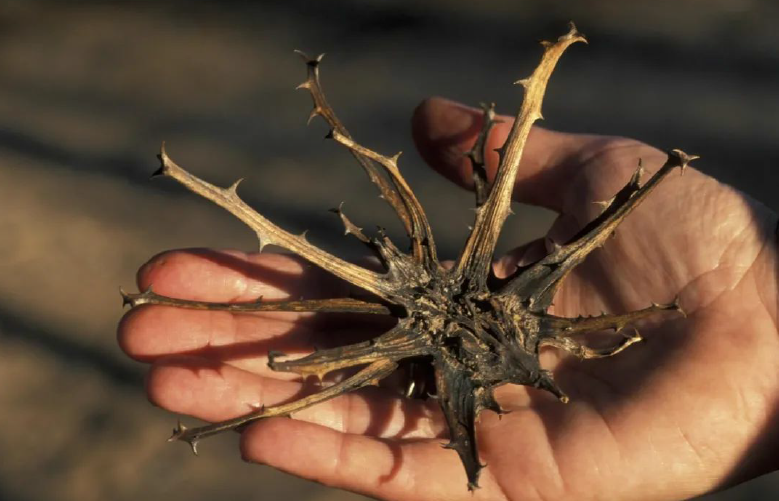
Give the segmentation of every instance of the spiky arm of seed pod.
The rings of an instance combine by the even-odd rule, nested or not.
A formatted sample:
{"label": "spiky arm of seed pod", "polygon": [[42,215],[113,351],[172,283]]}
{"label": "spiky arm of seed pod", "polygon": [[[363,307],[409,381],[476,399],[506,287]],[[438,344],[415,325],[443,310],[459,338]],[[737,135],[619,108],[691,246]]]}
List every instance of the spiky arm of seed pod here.
{"label": "spiky arm of seed pod", "polygon": [[500,290],[499,295],[517,295],[522,302],[527,302],[531,311],[544,311],[550,306],[555,294],[570,271],[585,259],[587,255],[606,241],[628,214],[645,199],[648,194],[675,168],[680,168],[682,173],[690,162],[698,157],[689,155],[677,149],[669,152],[667,162],[641,187],[640,178],[643,170],[640,166],[635,172],[626,186],[616,194],[602,213],[573,237],[569,243],[563,245],[547,256],[523,271]]}
{"label": "spiky arm of seed pod", "polygon": [[330,211],[338,215],[344,227],[344,235],[352,235],[365,244],[370,244],[370,239],[362,232],[362,228],[357,226],[347,217],[343,211],[343,202],[336,208],[330,209]]}
{"label": "spiky arm of seed pod", "polygon": [[128,293],[119,289],[125,304],[133,308],[143,305],[154,305],[171,306],[189,309],[225,311],[236,313],[261,312],[331,312],[377,314],[387,315],[391,312],[387,306],[378,303],[373,303],[350,298],[319,299],[292,301],[263,301],[261,297],[254,301],[226,303],[195,301],[168,297],[157,294],[149,287],[147,290],[141,293]]}
{"label": "spiky arm of seed pod", "polygon": [[[385,161],[390,159],[377,154],[362,147],[352,147],[348,144],[355,144],[348,131],[338,118],[326,99],[319,78],[319,66],[324,54],[311,59],[301,51],[296,51],[306,62],[308,72],[306,81],[299,85],[298,89],[307,89],[312,97],[314,107],[309,117],[309,123],[315,116],[321,116],[332,128],[332,135],[342,144],[346,145],[365,171],[369,178],[378,188],[382,198],[386,200],[395,211],[402,223],[412,243],[412,253],[417,262],[427,263],[430,269],[437,267],[436,251],[431,231],[423,210],[397,169],[397,166],[388,167]],[[378,162],[388,171],[391,181],[384,177],[374,162]]]}
{"label": "spiky arm of seed pod", "polygon": [[[411,219],[411,237],[413,248],[418,248],[421,255],[421,262],[427,265],[426,269],[431,271],[439,268],[432,232],[425,213],[420,203],[398,169],[397,161],[401,153],[388,157],[375,152],[358,144],[354,140],[333,128],[329,136],[357,155],[367,158],[382,166],[389,177],[401,199]],[[415,250],[414,255],[418,255]]]}
{"label": "spiky arm of seed pod", "polygon": [[210,200],[228,211],[241,220],[255,232],[260,242],[260,251],[266,245],[273,244],[291,251],[314,264],[354,285],[362,288],[382,298],[391,302],[397,287],[382,275],[345,261],[330,254],[307,242],[304,236],[293,235],[283,230],[249,207],[237,194],[238,181],[228,188],[217,187],[191,174],[176,164],[167,154],[163,145],[159,158],[162,164],[160,168],[155,174],[173,178],[189,190]]}
{"label": "spiky arm of seed pod", "polygon": [[352,391],[375,383],[392,373],[397,366],[395,362],[386,359],[377,361],[362,369],[356,374],[342,381],[309,396],[284,404],[268,407],[264,407],[241,417],[201,427],[189,429],[179,424],[168,441],[177,440],[189,443],[194,453],[197,454],[197,444],[203,438],[242,426],[260,419],[276,416],[286,416],[292,413]]}
{"label": "spiky arm of seed pod", "polygon": [[589,347],[571,338],[548,338],[541,341],[539,346],[550,346],[564,350],[582,359],[603,358],[612,356],[617,354],[633,344],[639,342],[643,339],[636,330],[633,336],[623,336],[621,340],[611,347],[597,348]]}
{"label": "spiky arm of seed pod", "polygon": [[493,126],[501,121],[495,119],[495,103],[486,104],[480,103],[483,110],[483,120],[482,127],[475,143],[471,150],[466,153],[472,164],[472,174],[476,199],[476,208],[482,206],[486,201],[489,191],[489,184],[486,171],[488,136]]}
{"label": "spiky arm of seed pod", "polygon": [[619,341],[610,347],[596,348],[589,347],[570,337],[610,329],[618,333],[637,321],[664,311],[673,311],[683,313],[677,297],[671,304],[654,304],[649,307],[620,315],[610,315],[606,314],[590,317],[568,318],[558,317],[551,315],[543,315],[540,324],[540,346],[550,346],[562,349],[582,359],[611,357],[643,339],[634,326],[632,335],[623,335]]}
{"label": "spiky arm of seed pod", "polygon": [[[326,99],[319,78],[319,66],[324,56],[322,53],[313,59],[301,51],[294,51],[305,60],[307,68],[307,79],[296,88],[305,89],[311,94],[314,106],[309,116],[308,123],[317,116],[321,116],[329,125],[333,129],[346,136],[350,136],[348,131],[336,115]],[[407,231],[410,235],[411,229],[410,219],[400,198],[370,159],[364,157],[354,152],[355,157],[371,180],[378,188],[382,196],[393,208],[397,212]]]}
{"label": "spiky arm of seed pod", "polygon": [[653,304],[649,307],[619,315],[606,314],[589,317],[567,318],[544,314],[540,322],[540,334],[542,338],[547,337],[565,337],[610,329],[617,332],[638,321],[664,311],[672,311],[684,313],[680,307],[678,298],[671,303],[667,304]]}
{"label": "spiky arm of seed pod", "polygon": [[477,418],[483,410],[489,410],[496,413],[500,419],[501,415],[509,414],[511,411],[504,410],[497,401],[494,394],[494,387],[480,387],[475,389],[474,393],[475,403],[475,414]]}
{"label": "spiky arm of seed pod", "polygon": [[485,289],[497,240],[510,209],[511,197],[523,150],[532,126],[535,121],[542,118],[541,107],[548,81],[557,62],[564,51],[574,42],[587,42],[571,22],[569,32],[554,43],[544,42],[544,52],[541,62],[529,78],[518,81],[526,90],[522,106],[513,125],[506,142],[499,152],[501,157],[495,181],[486,202],[477,211],[475,223],[462,252],[455,265],[454,275],[456,282],[469,282],[467,286],[474,290]]}
{"label": "spiky arm of seed pod", "polygon": [[450,435],[450,441],[443,447],[457,451],[465,469],[468,481],[468,489],[472,491],[479,487],[478,482],[480,471],[485,466],[480,463],[476,440],[475,423],[477,411],[477,405],[475,393],[476,388],[472,380],[462,368],[441,357],[435,361],[435,372],[436,388],[440,405],[446,420]]}
{"label": "spiky arm of seed pod", "polygon": [[372,340],[335,348],[320,350],[301,358],[290,360],[278,360],[280,354],[271,355],[268,366],[275,371],[296,373],[304,377],[315,376],[320,380],[327,374],[335,370],[367,364],[382,360],[400,361],[404,359],[428,354],[429,348],[420,337],[399,326]]}

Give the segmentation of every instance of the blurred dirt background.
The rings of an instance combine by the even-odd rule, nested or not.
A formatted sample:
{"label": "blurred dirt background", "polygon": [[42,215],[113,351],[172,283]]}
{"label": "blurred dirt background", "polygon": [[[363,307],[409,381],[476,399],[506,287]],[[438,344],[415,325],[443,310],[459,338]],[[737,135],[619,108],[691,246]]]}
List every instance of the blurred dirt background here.
{"label": "blurred dirt background", "polygon": [[[559,35],[572,18],[592,42],[568,53],[553,78],[545,106],[546,126],[563,130],[633,136],[664,148],[679,147],[704,157],[696,166],[778,209],[779,163],[779,4],[773,0],[496,1],[434,0],[410,2],[331,0],[326,2],[0,1],[0,416],[0,500],[258,499],[345,500],[362,498],[240,462],[234,436],[211,439],[198,459],[181,446],[164,443],[175,417],[150,406],[143,396],[143,367],[124,358],[115,344],[115,326],[122,313],[117,286],[134,287],[134,270],[153,254],[172,247],[207,246],[255,249],[254,237],[232,218],[167,181],[148,182],[162,139],[179,163],[221,185],[246,176],[242,193],[258,210],[292,231],[311,230],[309,238],[331,250],[353,257],[360,249],[342,236],[338,220],[325,210],[344,202],[359,225],[384,224],[396,233],[400,230],[345,151],[321,139],[326,130],[321,122],[304,127],[311,104],[307,95],[293,90],[305,72],[293,49],[327,53],[322,76],[331,102],[361,142],[383,152],[406,151],[400,166],[428,210],[444,255],[454,256],[472,218],[472,196],[448,184],[424,167],[412,148],[408,124],[413,107],[424,97],[437,94],[471,103],[496,100],[499,111],[513,113],[522,95],[510,82],[529,73],[541,53],[534,41]],[[523,207],[509,223],[502,248],[542,235],[552,215]],[[773,474],[706,500],[773,499],[779,498],[779,476]]]}

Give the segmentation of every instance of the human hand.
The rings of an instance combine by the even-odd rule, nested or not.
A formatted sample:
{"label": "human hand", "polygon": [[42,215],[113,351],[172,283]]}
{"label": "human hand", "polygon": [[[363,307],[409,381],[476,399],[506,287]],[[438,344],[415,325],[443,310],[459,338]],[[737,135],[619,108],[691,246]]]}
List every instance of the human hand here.
{"label": "human hand", "polygon": [[[482,413],[478,437],[480,456],[488,465],[474,496],[465,489],[465,475],[457,455],[440,447],[446,427],[435,403],[404,400],[379,388],[344,396],[295,414],[295,419],[271,418],[257,422],[242,432],[243,457],[328,484],[384,498],[411,499],[589,498],[670,499],[687,497],[775,469],[770,454],[777,444],[770,430],[778,402],[776,215],[741,194],[690,168],[683,177],[671,176],[621,224],[615,237],[576,268],[556,297],[553,313],[563,316],[626,311],[669,300],[678,293],[689,317],[639,325],[646,342],[607,360],[569,361],[550,350],[541,359],[572,399],[568,406],[522,387],[504,387],[497,393],[502,407],[514,411],[501,419],[489,412]],[[250,412],[253,406],[288,400],[305,389],[288,374],[271,372],[266,366],[268,349],[301,354],[315,345],[338,344],[379,328],[373,320],[330,318],[291,313],[240,315],[154,306],[132,309],[119,326],[120,345],[131,356],[152,363],[148,386],[150,400],[164,408],[210,421],[220,421]],[[554,133],[536,127],[527,144],[515,191],[516,200],[544,206],[561,213],[549,236],[560,243],[599,213],[595,201],[608,199],[627,182],[641,156],[650,175],[665,159],[659,151],[631,140]],[[157,293],[202,301],[237,301],[264,298],[340,296],[345,286],[291,257],[202,251],[161,254],[141,269],[138,282],[142,289],[153,283]],[[480,129],[481,114],[435,98],[422,105],[415,114],[414,137],[426,161],[459,184],[470,185],[470,169],[463,157]],[[543,240],[509,253],[496,264],[498,274],[543,254]],[[509,118],[491,134],[491,144],[499,146],[508,133]]]}

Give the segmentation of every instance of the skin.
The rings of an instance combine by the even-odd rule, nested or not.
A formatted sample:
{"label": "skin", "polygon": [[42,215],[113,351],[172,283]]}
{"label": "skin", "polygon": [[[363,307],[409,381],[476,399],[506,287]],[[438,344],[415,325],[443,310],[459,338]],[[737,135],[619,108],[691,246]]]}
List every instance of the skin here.
{"label": "skin", "polygon": [[[578,361],[550,349],[541,360],[572,399],[567,406],[532,388],[505,386],[498,391],[499,403],[511,413],[502,417],[484,411],[477,428],[480,456],[485,464],[477,492],[467,492],[465,473],[456,453],[441,448],[447,429],[435,402],[403,400],[387,388],[373,388],[341,397],[295,414],[294,419],[272,418],[252,424],[241,433],[241,453],[245,460],[269,465],[307,479],[385,499],[421,500],[538,499],[680,499],[732,485],[776,469],[779,410],[779,333],[777,329],[777,215],[757,202],[690,167],[683,175],[673,174],[619,226],[616,236],[576,268],[556,297],[552,313],[564,316],[619,313],[671,300],[678,293],[687,318],[667,313],[638,326],[646,341],[610,359]],[[145,306],[128,311],[118,327],[119,344],[130,357],[150,364],[147,391],[152,404],[211,422],[248,413],[253,407],[278,403],[315,389],[288,374],[272,372],[266,365],[268,348],[291,354],[370,336],[387,326],[375,318],[283,313],[242,314]],[[599,213],[598,201],[608,199],[628,181],[640,156],[647,171],[644,180],[664,162],[664,153],[630,139],[559,133],[536,127],[530,135],[513,195],[517,201],[546,207],[560,214],[548,236],[560,243]],[[342,296],[349,288],[293,256],[187,249],[159,254],[141,268],[137,278],[142,291],[152,283],[157,293],[186,299],[216,301]],[[423,158],[442,175],[469,189],[471,168],[462,155],[472,146],[481,125],[481,112],[435,97],[419,105],[412,120],[413,137]],[[543,255],[545,242],[537,240],[498,259],[494,268],[499,275]],[[494,148],[503,143],[512,121],[504,116],[489,138]],[[491,155],[488,168],[493,175],[498,155]]]}

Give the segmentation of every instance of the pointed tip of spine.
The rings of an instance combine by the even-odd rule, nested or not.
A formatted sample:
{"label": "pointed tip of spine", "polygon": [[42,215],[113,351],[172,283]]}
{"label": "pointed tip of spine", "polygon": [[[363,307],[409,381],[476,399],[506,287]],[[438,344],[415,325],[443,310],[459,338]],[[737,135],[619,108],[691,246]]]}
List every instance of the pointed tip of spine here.
{"label": "pointed tip of spine", "polygon": [[168,438],[167,442],[178,441],[183,441],[187,442],[190,446],[194,455],[197,456],[198,454],[197,446],[199,441],[194,437],[188,437],[186,433],[188,429],[185,425],[183,425],[179,419],[176,426],[173,431],[172,435]]}
{"label": "pointed tip of spine", "polygon": [[610,198],[612,199],[591,202],[596,205],[597,205],[602,208],[600,209],[603,211],[607,209],[612,203],[614,199],[614,197]]}
{"label": "pointed tip of spine", "polygon": [[678,312],[685,318],[687,318],[687,313],[682,307],[680,301],[680,297],[676,296],[672,304],[673,309]]}
{"label": "pointed tip of spine", "polygon": [[487,465],[479,463],[477,459],[477,464],[473,470],[468,473],[468,490],[472,493],[474,493],[476,489],[480,489],[479,483],[479,479],[482,468],[483,470]]}
{"label": "pointed tip of spine", "polygon": [[308,66],[315,67],[321,62],[325,55],[326,54],[322,53],[312,58],[306,53],[300,50],[295,49],[294,52],[302,58]]}
{"label": "pointed tip of spine", "polygon": [[487,103],[481,102],[480,105],[485,114],[490,115],[494,115],[496,104],[495,102],[491,102]]}
{"label": "pointed tip of spine", "polygon": [[168,167],[169,157],[166,151],[166,145],[164,141],[163,141],[160,148],[160,151],[157,157],[160,162],[160,167],[151,174],[150,179],[153,179],[159,177],[166,176],[168,172],[169,166]]}
{"label": "pointed tip of spine", "polygon": [[316,108],[313,108],[309,115],[307,119],[306,125],[308,126],[313,120],[315,118],[321,114],[321,109],[318,107],[314,107]]}
{"label": "pointed tip of spine", "polygon": [[240,184],[244,181],[244,178],[239,178],[233,183],[228,187],[228,191],[232,194],[236,195],[237,197],[237,189]]}
{"label": "pointed tip of spine", "polygon": [[640,182],[642,177],[644,173],[644,169],[641,161],[639,160],[638,166],[631,177],[630,184],[638,188],[640,187]]}
{"label": "pointed tip of spine", "polygon": [[568,25],[569,31],[558,40],[561,41],[565,41],[569,40],[574,39],[574,41],[580,41],[586,44],[589,43],[585,35],[580,32],[573,21],[569,21]]}
{"label": "pointed tip of spine", "polygon": [[133,302],[130,294],[128,293],[120,286],[119,288],[119,292],[122,298],[122,305],[123,307],[128,306],[128,305],[132,307],[133,306]]}
{"label": "pointed tip of spine", "polygon": [[689,163],[700,158],[700,156],[696,155],[689,155],[680,149],[674,149],[667,153],[670,158],[676,159],[678,163],[681,170],[681,174],[683,175]]}
{"label": "pointed tip of spine", "polygon": [[324,57],[325,53],[321,53],[313,58],[309,58],[306,62],[307,65],[312,68],[317,68],[321,62]]}

